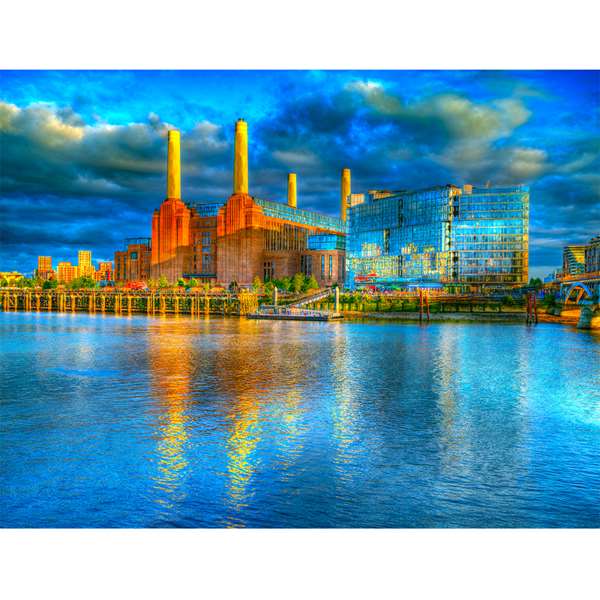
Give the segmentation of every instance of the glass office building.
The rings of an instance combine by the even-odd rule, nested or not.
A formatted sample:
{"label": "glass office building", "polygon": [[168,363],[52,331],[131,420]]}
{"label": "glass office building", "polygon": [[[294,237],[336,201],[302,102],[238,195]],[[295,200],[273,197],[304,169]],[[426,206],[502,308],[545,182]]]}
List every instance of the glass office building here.
{"label": "glass office building", "polygon": [[371,193],[360,203],[348,207],[347,265],[346,285],[351,288],[372,285],[380,288],[445,287],[468,291],[481,290],[485,288],[515,286],[526,283],[528,274],[528,233],[529,193],[526,187],[496,188],[475,188],[466,185],[464,190],[451,184],[423,190],[397,192],[381,196]]}

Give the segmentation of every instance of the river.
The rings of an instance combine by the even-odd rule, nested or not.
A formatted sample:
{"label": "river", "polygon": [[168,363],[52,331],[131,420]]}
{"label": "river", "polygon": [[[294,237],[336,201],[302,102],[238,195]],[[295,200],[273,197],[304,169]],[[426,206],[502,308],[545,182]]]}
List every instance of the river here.
{"label": "river", "polygon": [[252,321],[234,318],[193,318],[1,312],[0,318],[0,527],[599,527],[600,518],[600,334],[555,324],[435,323],[348,322],[314,323]]}

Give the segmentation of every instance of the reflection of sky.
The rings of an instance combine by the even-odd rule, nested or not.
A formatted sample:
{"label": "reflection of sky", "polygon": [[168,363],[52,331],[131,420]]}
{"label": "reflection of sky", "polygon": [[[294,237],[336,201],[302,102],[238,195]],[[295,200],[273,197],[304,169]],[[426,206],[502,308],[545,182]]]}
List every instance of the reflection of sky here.
{"label": "reflection of sky", "polygon": [[129,319],[84,315],[1,313],[0,317],[0,380],[1,524],[13,526],[350,526],[599,526],[600,430],[597,364],[600,347],[597,336],[543,323],[535,327],[474,324],[272,323],[230,319],[149,318],[136,316]]}

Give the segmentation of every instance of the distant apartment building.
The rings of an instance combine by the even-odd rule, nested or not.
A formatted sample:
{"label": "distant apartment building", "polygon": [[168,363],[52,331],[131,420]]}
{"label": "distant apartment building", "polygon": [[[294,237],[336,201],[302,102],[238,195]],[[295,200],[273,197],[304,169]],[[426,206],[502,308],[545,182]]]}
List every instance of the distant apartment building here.
{"label": "distant apartment building", "polygon": [[585,248],[585,273],[591,273],[600,272],[600,235],[591,239]]}
{"label": "distant apartment building", "polygon": [[78,250],[78,276],[81,277],[85,276],[95,278],[95,269],[92,263],[92,252],[88,250]]}
{"label": "distant apartment building", "polygon": [[446,287],[467,291],[479,291],[524,285],[528,280],[529,190],[523,186],[504,188],[475,188],[469,185],[461,188],[451,184],[415,191],[371,191],[361,199],[356,195],[347,202],[348,225],[346,243],[346,285],[351,288],[372,285],[385,288]]}
{"label": "distant apartment building", "polygon": [[575,275],[582,274],[586,269],[585,258],[586,244],[572,244],[564,247],[563,250],[563,264],[562,271],[563,275]]}
{"label": "distant apartment building", "polygon": [[69,262],[59,262],[57,268],[57,279],[59,283],[67,284],[71,282],[78,277],[78,266],[73,265]]}
{"label": "distant apartment building", "polygon": [[97,270],[96,269],[95,277],[96,281],[111,281],[113,278],[113,263],[110,261],[101,261]]}
{"label": "distant apartment building", "polygon": [[141,281],[147,281],[150,277],[150,263],[152,254],[150,238],[129,238],[124,241],[124,249],[120,251],[115,251],[114,264],[114,280],[118,282]]}
{"label": "distant apartment building", "polygon": [[44,280],[51,279],[54,275],[54,271],[52,267],[52,260],[51,256],[38,256],[38,260],[36,272],[36,276]]}

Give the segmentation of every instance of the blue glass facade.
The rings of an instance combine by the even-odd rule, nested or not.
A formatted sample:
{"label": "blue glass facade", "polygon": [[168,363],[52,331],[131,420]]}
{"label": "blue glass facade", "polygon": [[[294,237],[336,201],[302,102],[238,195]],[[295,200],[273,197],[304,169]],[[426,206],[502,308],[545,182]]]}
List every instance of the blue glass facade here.
{"label": "blue glass facade", "polygon": [[425,190],[394,193],[383,197],[372,195],[365,201],[348,209],[347,266],[346,286],[351,287],[369,284],[385,287],[409,287],[413,285],[440,285],[457,284],[465,286],[488,284],[520,284],[527,280],[529,194],[527,188],[521,187],[498,189],[465,187],[465,191],[451,184]]}
{"label": "blue glass facade", "polygon": [[315,234],[313,235],[308,235],[307,240],[307,250],[345,250],[345,236],[334,234]]}

